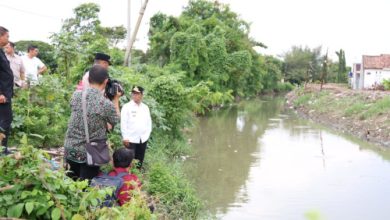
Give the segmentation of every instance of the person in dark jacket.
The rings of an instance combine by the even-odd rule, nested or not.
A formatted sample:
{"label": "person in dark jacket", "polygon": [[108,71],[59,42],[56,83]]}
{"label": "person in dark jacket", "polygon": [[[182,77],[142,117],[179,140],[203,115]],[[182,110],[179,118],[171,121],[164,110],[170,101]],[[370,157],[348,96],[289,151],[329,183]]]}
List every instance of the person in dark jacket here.
{"label": "person in dark jacket", "polygon": [[12,101],[14,80],[13,73],[10,67],[10,64],[3,50],[4,47],[8,44],[9,40],[9,32],[5,27],[0,26],[0,133],[3,133],[6,137],[1,141],[0,145],[5,147],[3,151],[4,155],[9,153],[8,148],[8,138],[10,131],[12,120],[13,115],[12,114]]}

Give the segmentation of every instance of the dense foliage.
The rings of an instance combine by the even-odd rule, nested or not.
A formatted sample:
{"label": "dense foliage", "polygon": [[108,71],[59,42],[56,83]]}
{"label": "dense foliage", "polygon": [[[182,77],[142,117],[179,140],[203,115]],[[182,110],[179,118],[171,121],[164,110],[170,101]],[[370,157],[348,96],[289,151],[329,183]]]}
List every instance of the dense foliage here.
{"label": "dense foliage", "polygon": [[308,47],[297,46],[293,46],[290,51],[286,52],[284,55],[284,60],[283,75],[285,80],[291,83],[296,84],[301,84],[305,82],[321,82],[324,75],[324,82],[343,83],[347,83],[348,75],[350,68],[346,66],[345,53],[341,48],[340,51],[336,51],[336,55],[338,56],[338,62],[334,62],[328,57],[327,53],[323,56],[321,52],[322,48],[319,47],[312,49]]}
{"label": "dense foliage", "polygon": [[207,82],[212,92],[216,91],[229,94],[236,96],[252,96],[258,94],[266,89],[275,89],[278,81],[281,79],[281,66],[268,66],[265,60],[272,58],[265,58],[257,53],[254,48],[258,46],[265,47],[262,43],[257,42],[249,37],[249,24],[243,20],[226,5],[203,0],[197,1],[190,1],[188,6],[184,10],[182,14],[178,17],[169,16],[159,13],[155,15],[151,18],[149,35],[150,39],[150,48],[148,52],[149,62],[161,66],[173,65],[184,71],[188,79],[185,85],[194,85],[200,82]]}
{"label": "dense foliage", "polygon": [[0,216],[17,218],[36,219],[73,219],[77,220],[88,219],[149,219],[153,218],[145,201],[141,198],[139,193],[135,192],[132,201],[124,206],[111,209],[107,208],[101,208],[99,203],[108,193],[112,193],[112,189],[102,189],[90,188],[87,181],[74,181],[66,176],[63,169],[58,170],[54,170],[48,155],[28,144],[26,135],[22,138],[20,150],[17,154],[4,157],[0,162],[1,169],[0,172],[0,188],[1,192],[0,201]]}

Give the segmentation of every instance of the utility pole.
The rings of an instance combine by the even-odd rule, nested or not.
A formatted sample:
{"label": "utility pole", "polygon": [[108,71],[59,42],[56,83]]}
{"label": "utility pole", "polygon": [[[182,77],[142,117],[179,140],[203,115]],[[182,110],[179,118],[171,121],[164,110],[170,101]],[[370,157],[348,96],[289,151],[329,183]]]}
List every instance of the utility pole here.
{"label": "utility pole", "polygon": [[[126,51],[126,55],[125,58],[124,62],[124,66],[130,66],[131,64],[131,58],[130,60],[131,54],[131,50],[136,38],[137,33],[141,22],[148,2],[148,0],[145,0],[140,10],[136,25],[130,40],[128,43],[128,47]],[[128,51],[130,52],[127,53],[127,51]]]}
{"label": "utility pole", "polygon": [[128,6],[127,11],[128,15],[127,24],[127,35],[126,39],[127,43],[125,57],[124,66],[130,66],[126,61],[127,59],[131,60],[130,42],[131,36],[131,0],[128,0]]}

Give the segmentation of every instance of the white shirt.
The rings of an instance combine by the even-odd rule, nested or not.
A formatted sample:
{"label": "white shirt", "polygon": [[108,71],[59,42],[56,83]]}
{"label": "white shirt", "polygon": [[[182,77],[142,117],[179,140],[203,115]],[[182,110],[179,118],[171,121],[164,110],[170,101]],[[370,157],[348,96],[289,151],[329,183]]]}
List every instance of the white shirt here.
{"label": "white shirt", "polygon": [[45,66],[41,60],[39,58],[35,57],[31,58],[27,56],[29,55],[26,55],[22,57],[22,58],[25,69],[25,75],[28,80],[33,81],[38,81],[38,73],[39,69]]}
{"label": "white shirt", "polygon": [[149,138],[152,130],[152,123],[150,113],[148,106],[141,102],[139,105],[132,100],[124,105],[121,111],[121,132],[123,140],[127,140],[132,143],[142,143],[146,142]]}

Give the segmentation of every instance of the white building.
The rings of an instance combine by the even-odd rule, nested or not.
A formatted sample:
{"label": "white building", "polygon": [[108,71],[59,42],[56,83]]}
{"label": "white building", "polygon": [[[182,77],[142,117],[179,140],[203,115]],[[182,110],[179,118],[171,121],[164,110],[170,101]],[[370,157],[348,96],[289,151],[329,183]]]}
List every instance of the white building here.
{"label": "white building", "polygon": [[351,85],[353,89],[369,89],[374,88],[382,83],[384,79],[390,80],[390,54],[382,54],[378,56],[370,56],[364,55],[362,59],[362,64],[357,63],[353,65],[352,74]]}

